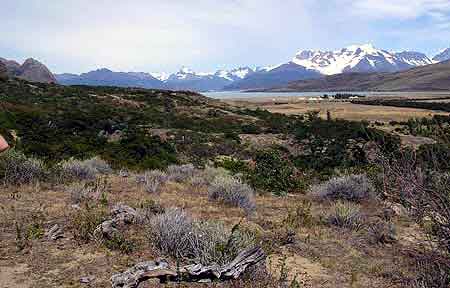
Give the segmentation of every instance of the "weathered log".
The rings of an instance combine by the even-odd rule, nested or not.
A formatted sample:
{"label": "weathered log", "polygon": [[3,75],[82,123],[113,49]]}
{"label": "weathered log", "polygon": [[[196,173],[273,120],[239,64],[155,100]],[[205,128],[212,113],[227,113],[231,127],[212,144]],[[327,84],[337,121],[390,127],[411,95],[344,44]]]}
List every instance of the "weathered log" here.
{"label": "weathered log", "polygon": [[161,282],[172,281],[195,282],[203,282],[213,280],[218,280],[223,281],[232,279],[236,279],[244,273],[247,268],[257,265],[264,261],[266,256],[263,250],[259,247],[243,250],[234,260],[224,266],[215,265],[205,266],[201,264],[188,265],[177,269],[172,269],[165,260],[157,261],[150,261],[138,263],[133,267],[122,273],[114,274],[111,279],[112,288],[136,288],[142,282],[151,279],[158,278]]}
{"label": "weathered log", "polygon": [[56,241],[57,240],[64,237],[64,233],[62,228],[57,224],[53,225],[46,234],[47,238],[50,240]]}

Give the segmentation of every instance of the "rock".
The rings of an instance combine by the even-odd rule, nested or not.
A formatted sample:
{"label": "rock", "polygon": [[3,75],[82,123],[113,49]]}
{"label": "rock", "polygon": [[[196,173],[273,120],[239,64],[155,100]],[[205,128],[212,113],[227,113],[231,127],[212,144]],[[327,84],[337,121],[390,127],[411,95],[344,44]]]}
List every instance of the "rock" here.
{"label": "rock", "polygon": [[10,77],[16,77],[32,82],[51,83],[55,83],[57,82],[55,77],[45,65],[34,59],[30,58],[25,61],[22,65],[16,62],[0,58],[0,62],[2,67],[6,67],[7,73]]}
{"label": "rock", "polygon": [[118,227],[131,224],[139,222],[141,218],[138,212],[134,209],[128,206],[122,204],[118,204],[113,207],[111,211],[112,219],[104,221],[95,229],[94,234],[97,237],[102,238],[111,239],[119,232]]}
{"label": "rock", "polygon": [[18,77],[32,82],[51,83],[57,83],[56,79],[47,67],[35,59],[29,58],[22,65],[20,69],[20,73]]}
{"label": "rock", "polygon": [[81,277],[80,279],[80,283],[84,284],[88,284],[95,280],[95,277],[93,276],[84,276],[86,277]]}

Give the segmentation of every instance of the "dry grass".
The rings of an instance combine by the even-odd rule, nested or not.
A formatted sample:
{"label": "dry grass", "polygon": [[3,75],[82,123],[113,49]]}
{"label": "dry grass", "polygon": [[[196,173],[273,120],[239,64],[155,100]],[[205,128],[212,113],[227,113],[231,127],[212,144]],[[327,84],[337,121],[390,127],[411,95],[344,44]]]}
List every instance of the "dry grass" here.
{"label": "dry grass", "polygon": [[411,118],[421,118],[423,117],[430,118],[434,115],[445,115],[448,113],[433,111],[422,109],[394,107],[363,105],[340,101],[315,101],[289,100],[279,101],[283,104],[276,104],[272,101],[267,99],[262,98],[260,99],[246,99],[242,101],[226,101],[232,104],[253,108],[259,107],[275,113],[281,113],[291,115],[305,114],[310,111],[320,111],[319,116],[326,120],[328,110],[331,114],[332,118],[335,118],[358,121],[365,120],[373,122],[406,121]]}
{"label": "dry grass", "polygon": [[[235,207],[231,207],[208,201],[208,192],[206,187],[193,188],[187,183],[178,183],[170,182],[163,186],[159,194],[149,194],[136,183],[133,177],[127,178],[111,175],[107,178],[108,184],[105,190],[109,207],[119,202],[136,207],[145,201],[155,201],[165,207],[181,207],[196,219],[209,221],[220,220],[229,228],[240,222],[243,227],[256,233],[273,260],[266,262],[275,278],[279,276],[281,264],[285,258],[287,271],[284,271],[289,279],[297,278],[306,287],[401,287],[398,277],[408,274],[408,257],[402,251],[413,246],[414,242],[401,242],[382,246],[369,244],[364,233],[321,224],[322,212],[329,210],[332,204],[325,202],[318,202],[307,195],[292,195],[282,198],[263,196],[256,196],[256,214],[251,218],[246,220],[244,211]],[[138,227],[131,226],[123,235],[134,243],[135,249],[128,255],[114,250],[110,250],[94,242],[82,244],[74,238],[69,226],[70,220],[77,211],[72,205],[70,195],[60,187],[28,185],[20,188],[12,187],[0,189],[1,216],[0,223],[0,274],[4,279],[0,280],[0,286],[5,282],[11,287],[79,287],[81,277],[94,276],[91,287],[110,287],[109,278],[113,272],[124,270],[137,262],[157,258],[162,255],[147,241],[145,230]],[[25,218],[40,209],[43,213],[43,225],[46,230],[56,223],[65,227],[65,238],[53,243],[45,238],[31,240],[29,245],[19,253],[16,248],[15,231],[12,224],[19,219],[19,215]],[[310,213],[315,225],[296,225],[293,231],[296,240],[287,245],[281,239],[286,232],[283,226],[288,210],[294,210],[303,201],[311,201]],[[393,219],[398,229],[399,239],[405,238],[404,231],[417,231],[408,219]],[[368,219],[376,217],[380,210],[380,203],[362,203],[361,210]],[[230,283],[215,287],[232,287]],[[248,287],[237,283],[235,287]],[[200,285],[189,285],[196,287],[205,287]]]}

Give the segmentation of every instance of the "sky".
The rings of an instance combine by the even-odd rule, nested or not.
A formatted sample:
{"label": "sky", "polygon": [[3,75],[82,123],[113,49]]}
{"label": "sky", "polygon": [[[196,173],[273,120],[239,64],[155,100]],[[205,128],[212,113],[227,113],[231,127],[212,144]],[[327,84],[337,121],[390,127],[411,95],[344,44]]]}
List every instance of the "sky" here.
{"label": "sky", "polygon": [[441,49],[450,47],[450,0],[198,0],[43,0],[1,0],[0,21],[0,57],[21,61],[30,57],[36,58],[48,66],[55,73],[80,73],[104,67],[117,71],[173,72],[185,65],[197,71],[213,71],[219,69],[228,69],[240,66],[267,66],[289,61],[298,51],[306,49],[334,50],[354,44],[371,43],[376,47],[391,51],[414,50],[433,56]]}

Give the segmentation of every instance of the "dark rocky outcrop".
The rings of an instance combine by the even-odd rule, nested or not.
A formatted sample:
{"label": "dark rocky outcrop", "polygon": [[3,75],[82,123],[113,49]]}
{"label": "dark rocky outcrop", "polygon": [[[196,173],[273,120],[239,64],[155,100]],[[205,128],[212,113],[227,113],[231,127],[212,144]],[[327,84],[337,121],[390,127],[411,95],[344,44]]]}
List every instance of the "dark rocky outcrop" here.
{"label": "dark rocky outcrop", "polygon": [[7,70],[7,74],[11,77],[15,77],[23,79],[31,82],[52,83],[57,83],[56,79],[52,73],[45,65],[38,61],[32,58],[27,59],[22,65],[14,61],[3,59],[5,58],[0,58],[0,62],[5,66]]}
{"label": "dark rocky outcrop", "polygon": [[0,79],[7,79],[8,77],[8,71],[6,65],[4,63],[0,62]]}

